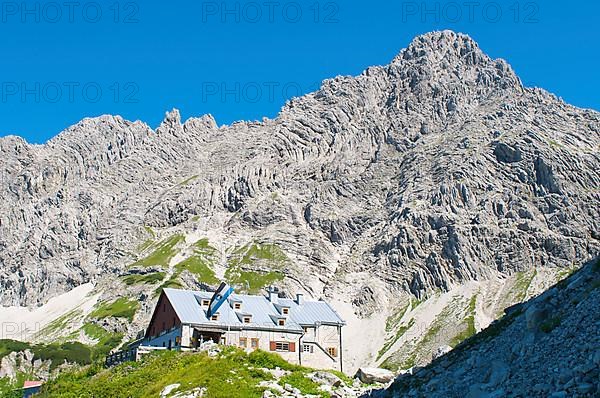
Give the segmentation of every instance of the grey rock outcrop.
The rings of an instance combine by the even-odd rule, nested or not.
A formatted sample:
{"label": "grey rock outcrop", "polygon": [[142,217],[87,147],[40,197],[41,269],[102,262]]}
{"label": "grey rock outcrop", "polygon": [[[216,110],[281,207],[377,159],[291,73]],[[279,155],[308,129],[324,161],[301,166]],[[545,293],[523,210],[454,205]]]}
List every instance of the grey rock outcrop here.
{"label": "grey rock outcrop", "polygon": [[379,368],[375,368],[361,367],[357,372],[355,377],[357,378],[362,382],[367,384],[380,383],[388,383],[394,379],[394,373],[386,369]]}

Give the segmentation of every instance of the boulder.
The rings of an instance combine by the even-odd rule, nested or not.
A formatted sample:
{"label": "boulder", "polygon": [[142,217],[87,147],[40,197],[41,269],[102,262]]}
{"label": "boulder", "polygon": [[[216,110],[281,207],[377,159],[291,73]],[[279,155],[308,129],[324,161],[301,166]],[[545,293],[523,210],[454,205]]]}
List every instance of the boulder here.
{"label": "boulder", "polygon": [[180,384],[178,383],[174,383],[176,384],[171,384],[166,386],[162,391],[160,394],[160,396],[161,398],[165,398],[169,396],[171,393],[172,392],[180,387]]}
{"label": "boulder", "polygon": [[387,383],[394,379],[395,376],[394,373],[386,369],[376,368],[360,367],[355,376],[357,378],[362,382],[367,384],[380,383]]}
{"label": "boulder", "polygon": [[341,379],[337,376],[331,373],[322,371],[318,371],[313,373],[308,374],[308,376],[312,381],[321,385],[326,385],[334,387],[339,387],[342,383]]}
{"label": "boulder", "polygon": [[547,317],[548,313],[547,309],[538,304],[533,304],[526,310],[525,314],[527,329],[531,331],[537,331],[540,325]]}

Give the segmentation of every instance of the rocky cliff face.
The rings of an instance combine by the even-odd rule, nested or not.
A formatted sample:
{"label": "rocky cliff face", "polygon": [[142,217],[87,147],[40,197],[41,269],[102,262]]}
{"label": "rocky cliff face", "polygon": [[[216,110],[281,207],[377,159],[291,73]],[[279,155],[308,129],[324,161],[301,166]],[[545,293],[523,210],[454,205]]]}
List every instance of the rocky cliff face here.
{"label": "rocky cliff face", "polygon": [[16,137],[0,138],[0,194],[0,304],[34,306],[86,282],[107,280],[113,294],[128,294],[137,278],[152,272],[175,284],[193,286],[214,284],[213,278],[198,279],[199,272],[179,272],[173,266],[198,252],[188,244],[207,237],[210,247],[210,262],[205,249],[202,264],[218,277],[229,279],[245,288],[274,281],[287,290],[302,289],[315,296],[347,296],[357,314],[365,317],[381,310],[382,303],[405,292],[421,298],[469,281],[508,276],[534,267],[565,268],[600,253],[600,113],[571,107],[546,91],[524,87],[506,61],[489,59],[469,37],[444,30],[417,37],[389,65],[368,68],[360,76],[326,79],[318,91],[287,102],[276,119],[218,127],[210,115],[181,122],[178,111],[171,111],[155,132],[143,123],[110,116],[84,120],[43,145],[31,145]]}

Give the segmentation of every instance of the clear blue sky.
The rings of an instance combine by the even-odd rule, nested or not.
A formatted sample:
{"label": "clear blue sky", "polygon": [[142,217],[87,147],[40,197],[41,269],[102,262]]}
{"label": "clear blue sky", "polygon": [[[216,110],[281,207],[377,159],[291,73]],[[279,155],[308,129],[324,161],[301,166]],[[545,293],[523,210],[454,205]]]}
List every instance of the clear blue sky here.
{"label": "clear blue sky", "polygon": [[541,86],[577,106],[600,109],[600,81],[598,70],[600,59],[600,5],[591,1],[477,1],[477,7],[466,1],[427,2],[427,9],[422,8],[423,1],[384,0],[358,1],[310,1],[262,0],[256,2],[214,1],[121,1],[89,2],[79,0],[76,6],[66,2],[1,2],[0,27],[0,136],[15,134],[25,137],[29,142],[42,143],[85,116],[119,114],[130,120],[143,120],[155,128],[170,108],[179,108],[184,118],[212,113],[220,125],[239,120],[260,120],[263,116],[275,117],[287,98],[314,90],[323,79],[340,75],[357,75],[369,65],[386,64],[417,35],[431,30],[450,29],[470,34],[490,56],[507,59],[527,86]]}

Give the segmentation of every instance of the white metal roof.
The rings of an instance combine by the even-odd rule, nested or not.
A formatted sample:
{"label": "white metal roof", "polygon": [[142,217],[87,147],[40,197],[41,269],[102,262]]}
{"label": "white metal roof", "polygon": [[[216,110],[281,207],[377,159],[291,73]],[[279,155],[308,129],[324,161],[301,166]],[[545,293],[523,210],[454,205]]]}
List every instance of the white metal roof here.
{"label": "white metal roof", "polygon": [[[218,311],[218,321],[209,320],[206,316],[207,307],[201,305],[202,300],[211,299],[213,292],[194,291],[166,288],[164,292],[175,310],[182,323],[197,326],[202,326],[222,328],[269,329],[300,333],[303,326],[330,325],[341,325],[346,324],[326,301],[315,301],[303,300],[299,306],[294,300],[278,298],[276,302],[272,303],[264,295],[246,295],[232,294],[226,303],[221,306]],[[282,317],[280,310],[282,305],[290,309],[284,326],[279,326],[276,320]],[[241,314],[251,315],[251,323],[243,323]],[[241,302],[241,308],[237,311],[233,307],[232,302]]]}

